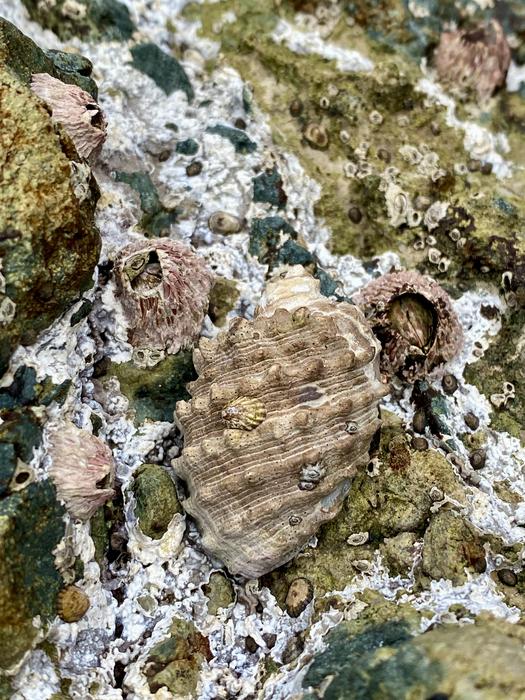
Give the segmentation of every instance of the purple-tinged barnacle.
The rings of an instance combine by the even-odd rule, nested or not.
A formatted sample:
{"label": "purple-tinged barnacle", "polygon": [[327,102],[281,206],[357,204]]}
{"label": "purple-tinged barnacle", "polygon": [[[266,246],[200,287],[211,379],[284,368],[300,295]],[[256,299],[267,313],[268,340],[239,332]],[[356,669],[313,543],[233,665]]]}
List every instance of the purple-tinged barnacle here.
{"label": "purple-tinged barnacle", "polygon": [[115,495],[113,487],[115,467],[111,450],[102,440],[88,432],[77,427],[70,421],[53,430],[49,438],[51,446],[49,453],[52,461],[49,474],[57,490],[58,497],[64,502],[69,513],[79,519],[88,520],[102,504]]}
{"label": "purple-tinged barnacle", "polygon": [[43,100],[51,110],[53,120],[61,124],[72,140],[79,155],[87,159],[95,158],[99,153],[105,140],[107,123],[104,113],[92,97],[78,86],[64,83],[46,73],[32,74],[31,88],[35,94]]}
{"label": "purple-tinged barnacle", "polygon": [[115,275],[117,290],[128,325],[128,340],[136,350],[157,351],[159,360],[163,353],[174,354],[182,348],[191,345],[199,335],[209,302],[209,294],[213,280],[213,276],[202,259],[186,245],[166,238],[160,238],[153,241],[140,241],[129,245],[119,252],[115,261]]}
{"label": "purple-tinged barnacle", "polygon": [[422,377],[436,366],[452,359],[463,345],[463,331],[447,294],[432,278],[413,271],[392,272],[370,282],[355,298],[356,303],[361,306],[382,346],[380,365],[382,373],[390,380],[395,374],[410,382]]}
{"label": "purple-tinged barnacle", "polygon": [[511,58],[511,54],[509,46],[501,25],[495,19],[490,22],[478,25],[473,28],[443,33],[435,53],[435,64],[440,80],[461,88],[472,88],[476,90],[481,101],[489,99],[496,89],[504,83]]}

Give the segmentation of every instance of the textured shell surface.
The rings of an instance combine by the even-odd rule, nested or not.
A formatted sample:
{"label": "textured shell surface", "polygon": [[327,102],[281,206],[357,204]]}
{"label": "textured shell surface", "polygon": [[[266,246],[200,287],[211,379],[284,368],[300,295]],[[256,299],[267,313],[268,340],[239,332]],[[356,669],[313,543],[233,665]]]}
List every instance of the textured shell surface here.
{"label": "textured shell surface", "polygon": [[[213,276],[203,261],[189,246],[167,238],[160,238],[155,240],[132,243],[120,251],[115,260],[115,277],[117,290],[128,325],[128,341],[136,348],[146,348],[152,351],[164,351],[173,355],[182,347],[188,346],[198,337],[208,305]],[[163,353],[158,353],[159,360]]]}
{"label": "textured shell surface", "polygon": [[503,84],[511,61],[511,51],[502,27],[499,22],[494,19],[487,23],[478,25],[470,29],[464,29],[443,33],[435,53],[435,63],[440,79],[447,83],[451,83],[459,87],[471,87],[476,90],[480,99],[485,100],[489,98],[497,88]]}
{"label": "textured shell surface", "polygon": [[[188,386],[192,399],[177,403],[176,420],[184,435],[183,455],[173,461],[174,472],[186,482],[189,496],[182,504],[196,522],[201,533],[203,545],[210,555],[223,562],[232,573],[255,579],[291,559],[324,522],[334,517],[341,507],[356,469],[368,463],[370,441],[379,427],[378,401],[387,392],[379,374],[379,345],[358,308],[348,302],[333,302],[319,293],[319,282],[297,265],[267,285],[265,296],[252,321],[237,317],[214,341],[202,338],[194,353],[194,364],[200,376]],[[258,416],[249,427],[228,425],[228,409],[236,406]]]}
{"label": "textured shell surface", "polygon": [[436,281],[415,271],[400,271],[386,274],[372,281],[356,295],[355,300],[362,308],[382,346],[381,361],[381,370],[388,380],[396,374],[405,379],[411,381],[423,376],[435,367],[452,359],[459,351],[463,343],[463,331],[448,295]]}
{"label": "textured shell surface", "polygon": [[57,603],[59,616],[66,622],[78,622],[85,614],[90,606],[90,602],[89,598],[84,591],[74,585],[70,585],[60,591],[58,595]]}
{"label": "textured shell surface", "polygon": [[32,75],[31,89],[46,103],[51,110],[53,120],[61,124],[72,139],[80,156],[89,159],[98,155],[106,138],[107,121],[102,110],[92,97],[78,86],[64,83],[46,73],[38,73]]}
{"label": "textured shell surface", "polygon": [[[100,506],[114,495],[113,485],[115,468],[112,452],[104,442],[95,436],[77,427],[71,422],[66,422],[52,432],[49,437],[51,462],[49,473],[56,487],[59,498],[64,501],[67,510],[74,516],[87,521]],[[102,487],[101,482],[109,482]]]}

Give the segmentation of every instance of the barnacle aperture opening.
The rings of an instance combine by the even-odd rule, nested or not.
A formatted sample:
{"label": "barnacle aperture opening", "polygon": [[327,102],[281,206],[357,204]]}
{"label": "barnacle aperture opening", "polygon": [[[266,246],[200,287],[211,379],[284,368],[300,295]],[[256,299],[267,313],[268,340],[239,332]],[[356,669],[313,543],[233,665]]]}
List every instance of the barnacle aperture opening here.
{"label": "barnacle aperture opening", "polygon": [[387,313],[391,326],[412,346],[421,350],[421,354],[426,354],[434,342],[435,338],[438,320],[434,307],[424,296],[416,293],[405,293],[395,298],[389,306]]}
{"label": "barnacle aperture opening", "polygon": [[162,283],[162,267],[156,250],[152,250],[146,253],[140,253],[130,258],[126,265],[125,270],[129,280],[132,289],[138,294],[142,296],[147,296]]}

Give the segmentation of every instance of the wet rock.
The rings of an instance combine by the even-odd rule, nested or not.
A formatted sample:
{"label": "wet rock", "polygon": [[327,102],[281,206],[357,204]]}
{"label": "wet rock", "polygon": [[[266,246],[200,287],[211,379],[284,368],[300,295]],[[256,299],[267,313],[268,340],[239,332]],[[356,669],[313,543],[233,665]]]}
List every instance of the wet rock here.
{"label": "wet rock", "polygon": [[61,584],[61,579],[55,567],[53,551],[64,534],[64,509],[56,499],[55,489],[49,481],[31,484],[26,488],[0,501],[0,607],[2,611],[0,622],[0,667],[6,669],[19,661],[26,651],[30,649],[37,632],[31,621],[38,614],[44,624],[56,616],[57,597]]}
{"label": "wet rock", "polygon": [[116,171],[115,177],[118,182],[124,182],[139,194],[141,207],[143,215],[140,221],[140,225],[149,237],[158,237],[168,233],[172,224],[176,223],[180,212],[177,208],[173,209],[168,209],[163,206],[156,188],[149,174],[144,172],[135,172],[129,173]]}
{"label": "wet rock", "polygon": [[207,584],[202,587],[203,592],[208,598],[208,613],[215,616],[220,609],[229,607],[235,600],[235,596],[232,584],[228,578],[221,572],[213,572]]}
{"label": "wet rock", "polygon": [[451,580],[454,585],[460,585],[466,581],[467,577],[465,572],[466,568],[478,573],[485,571],[486,567],[485,551],[480,537],[472,526],[451,510],[442,509],[432,517],[424,536],[423,548],[422,571],[436,581],[442,578]]}
{"label": "wet rock", "polygon": [[382,554],[392,576],[405,575],[409,572],[413,565],[416,551],[415,544],[417,540],[417,536],[413,533],[409,532],[403,532],[391,538],[386,538],[380,548]]}
{"label": "wet rock", "polygon": [[120,382],[120,391],[130,400],[130,407],[134,414],[134,421],[137,426],[147,420],[160,420],[172,422],[176,401],[189,398],[185,387],[186,383],[196,378],[196,374],[193,365],[191,351],[180,351],[175,355],[169,356],[153,367],[148,368],[147,372],[139,368],[132,362],[118,364],[112,362],[107,372],[108,376],[115,375]]}
{"label": "wet rock", "polygon": [[160,539],[166,531],[174,515],[183,512],[177,497],[174,483],[170,476],[160,465],[152,464],[144,464],[136,471],[133,487],[133,492],[136,499],[135,514],[139,522],[139,526],[143,533],[154,539]]}
{"label": "wet rock", "polygon": [[170,629],[170,638],[158,644],[151,650],[146,666],[149,688],[153,693],[164,687],[178,696],[196,697],[196,690],[201,666],[204,661],[212,659],[208,641],[203,635],[199,633],[192,623],[178,619],[174,619]]}
{"label": "wet rock", "polygon": [[251,140],[243,130],[238,129],[220,124],[206,128],[207,133],[215,134],[229,140],[234,147],[236,152],[242,154],[246,154],[254,152],[257,148],[257,144]]}
{"label": "wet rock", "polygon": [[20,81],[26,85],[30,85],[32,73],[47,73],[63,82],[76,85],[90,94],[97,99],[97,86],[91,76],[92,66],[90,60],[78,54],[52,50],[44,51],[12,24],[0,16],[0,62],[16,74]]}
{"label": "wet rock", "polygon": [[178,90],[185,93],[189,102],[194,98],[194,92],[187,74],[182,66],[175,57],[163,51],[154,43],[142,43],[131,48],[131,52],[133,60],[132,65],[138,70],[147,75],[168,95]]}
{"label": "wet rock", "polygon": [[239,290],[235,281],[224,278],[216,275],[215,281],[210,293],[209,308],[208,313],[213,323],[218,326],[224,325],[228,313],[235,308],[239,295]]}
{"label": "wet rock", "polygon": [[283,233],[294,240],[298,237],[296,232],[281,216],[270,216],[261,219],[255,218],[252,221],[250,231],[249,253],[257,257],[261,263],[269,265],[270,269],[277,264],[278,249],[282,243]]}
{"label": "wet rock", "polygon": [[59,126],[52,123],[49,113],[38,98],[5,68],[0,70],[0,118],[5,147],[0,157],[2,197],[0,208],[0,257],[2,261],[1,273],[5,279],[5,290],[0,299],[2,309],[9,305],[9,313],[2,318],[2,342],[0,352],[0,373],[5,369],[10,353],[18,343],[32,344],[42,330],[70,306],[80,293],[92,285],[92,275],[100,252],[100,237],[94,223],[94,211],[99,191],[92,175],[87,176],[87,198],[78,201],[72,182],[72,162],[81,162],[69,138]]}
{"label": "wet rock", "polygon": [[118,0],[76,0],[76,11],[72,13],[69,0],[57,0],[52,3],[42,3],[37,0],[23,0],[31,18],[45,28],[53,31],[62,39],[67,40],[74,36],[93,39],[126,40],[130,38],[135,28],[126,5]]}
{"label": "wet rock", "polygon": [[[323,697],[329,700],[365,700],[376,697],[386,700],[398,700],[402,698],[437,698],[474,697],[480,700],[503,700],[521,696],[525,691],[525,678],[523,674],[525,631],[519,626],[500,620],[485,620],[463,626],[451,625],[440,627],[412,638],[410,626],[404,621],[392,621],[381,624],[369,624],[357,633],[356,627],[362,622],[362,615],[355,621],[343,623],[327,636],[329,648],[315,659],[303,682],[303,688],[325,688]],[[309,699],[317,697],[312,691],[304,696]]]}
{"label": "wet rock", "polygon": [[63,668],[71,673],[76,674],[88,671],[96,668],[100,666],[102,656],[107,649],[109,641],[108,634],[104,629],[98,628],[88,628],[80,630],[73,645],[68,651],[65,659],[63,662]]}

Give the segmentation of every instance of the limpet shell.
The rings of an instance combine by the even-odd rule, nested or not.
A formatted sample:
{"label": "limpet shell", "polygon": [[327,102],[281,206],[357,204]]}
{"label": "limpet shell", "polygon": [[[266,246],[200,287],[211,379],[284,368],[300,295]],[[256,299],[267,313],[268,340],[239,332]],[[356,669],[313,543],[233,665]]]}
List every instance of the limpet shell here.
{"label": "limpet shell", "polygon": [[76,622],[82,618],[90,607],[90,602],[89,598],[84,591],[74,585],[70,585],[60,591],[58,595],[57,603],[58,613],[62,620],[69,623]]}
{"label": "limpet shell", "polygon": [[286,610],[290,616],[296,618],[304,611],[313,598],[314,592],[314,587],[309,579],[301,577],[293,580],[289,587],[285,601]]}

